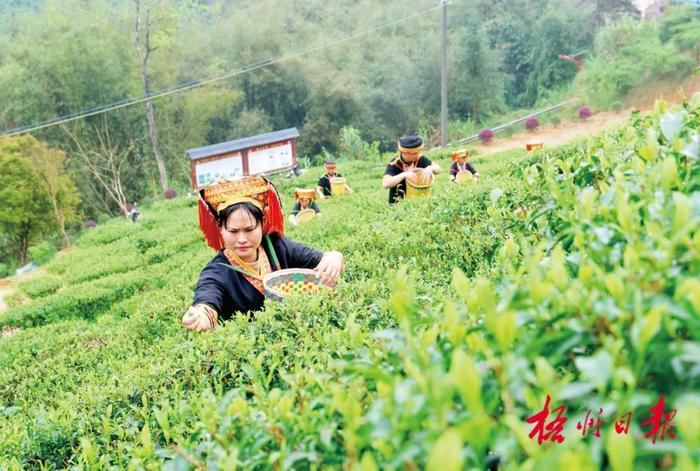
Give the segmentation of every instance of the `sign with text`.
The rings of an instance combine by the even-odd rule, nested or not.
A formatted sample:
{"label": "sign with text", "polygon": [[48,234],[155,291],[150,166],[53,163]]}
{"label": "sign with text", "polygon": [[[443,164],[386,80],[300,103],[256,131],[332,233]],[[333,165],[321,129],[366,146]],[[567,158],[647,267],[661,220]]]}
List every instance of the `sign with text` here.
{"label": "sign with text", "polygon": [[196,166],[196,173],[197,185],[201,187],[222,178],[233,178],[243,176],[243,165],[241,153],[236,153],[229,157],[204,163],[198,163]]}
{"label": "sign with text", "polygon": [[256,175],[286,168],[293,167],[293,161],[292,146],[290,142],[286,141],[256,148],[249,151],[248,156],[248,161],[249,175]]}

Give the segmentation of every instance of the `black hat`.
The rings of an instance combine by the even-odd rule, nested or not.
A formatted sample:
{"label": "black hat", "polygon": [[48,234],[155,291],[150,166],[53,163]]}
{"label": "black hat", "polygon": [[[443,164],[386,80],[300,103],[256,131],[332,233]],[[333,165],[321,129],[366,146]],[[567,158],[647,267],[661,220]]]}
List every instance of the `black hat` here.
{"label": "black hat", "polygon": [[410,136],[405,136],[399,139],[398,146],[399,151],[404,152],[412,153],[416,153],[421,151],[423,147],[423,139],[419,136],[414,135]]}

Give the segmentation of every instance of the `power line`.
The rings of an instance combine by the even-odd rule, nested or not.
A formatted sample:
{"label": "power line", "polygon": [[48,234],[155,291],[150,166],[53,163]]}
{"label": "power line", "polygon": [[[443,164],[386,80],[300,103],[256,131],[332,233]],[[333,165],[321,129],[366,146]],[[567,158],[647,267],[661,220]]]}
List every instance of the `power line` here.
{"label": "power line", "polygon": [[345,37],[324,44],[307,47],[277,58],[267,59],[243,66],[228,73],[217,77],[186,82],[171,88],[138,98],[126,99],[79,112],[68,114],[42,122],[34,123],[2,131],[0,137],[7,137],[26,133],[101,114],[145,102],[149,99],[160,98],[224,80],[271,65],[283,62],[320,50],[332,47],[351,40],[409,20],[420,16],[441,7],[441,3],[399,18],[353,33]]}

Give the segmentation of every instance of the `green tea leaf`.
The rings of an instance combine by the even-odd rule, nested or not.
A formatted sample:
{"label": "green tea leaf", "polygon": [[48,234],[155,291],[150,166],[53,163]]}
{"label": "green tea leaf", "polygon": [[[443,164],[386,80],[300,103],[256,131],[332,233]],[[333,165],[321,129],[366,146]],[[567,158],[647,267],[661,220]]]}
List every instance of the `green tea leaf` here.
{"label": "green tea leaf", "polygon": [[462,437],[457,429],[447,429],[438,439],[430,451],[426,467],[426,471],[461,471],[464,461]]}

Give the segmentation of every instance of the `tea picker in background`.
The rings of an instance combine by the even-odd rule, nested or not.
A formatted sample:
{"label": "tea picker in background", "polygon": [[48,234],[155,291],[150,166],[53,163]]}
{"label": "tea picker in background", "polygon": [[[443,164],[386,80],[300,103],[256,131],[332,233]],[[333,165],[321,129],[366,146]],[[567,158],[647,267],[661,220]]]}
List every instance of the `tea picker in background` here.
{"label": "tea picker in background", "polygon": [[128,216],[131,220],[134,224],[140,214],[137,209],[137,204],[135,201],[130,211]]}
{"label": "tea picker in background", "polygon": [[195,289],[194,301],[182,317],[182,323],[185,328],[196,331],[210,330],[214,328],[218,319],[230,319],[236,312],[247,313],[263,308],[264,300],[263,276],[272,271],[291,268],[303,268],[314,269],[324,283],[332,282],[342,273],[343,257],[340,252],[334,251],[324,253],[289,239],[283,235],[283,215],[278,194],[270,181],[262,177],[246,177],[233,180],[221,180],[200,190],[199,211],[200,227],[209,246],[219,252],[202,270]]}
{"label": "tea picker in background", "polygon": [[295,164],[289,172],[282,177],[284,179],[289,179],[294,178],[300,176],[304,173],[304,170],[297,164]]}
{"label": "tea picker in background", "polygon": [[[461,181],[464,179],[469,179],[472,177],[478,179],[479,177],[479,173],[472,164],[467,161],[468,157],[468,153],[467,149],[463,149],[452,152],[451,156],[453,163],[450,169],[449,178],[453,181]],[[465,175],[467,171],[471,175]]]}
{"label": "tea picker in background", "polygon": [[387,165],[384,176],[382,180],[382,186],[389,189],[389,204],[395,203],[406,196],[406,179],[414,181],[420,177],[416,172],[422,172],[423,180],[432,179],[433,174],[438,174],[443,171],[437,164],[433,164],[428,158],[422,155],[423,145],[423,141],[421,137],[417,136],[405,136],[400,139],[398,143],[399,156],[394,159]]}
{"label": "tea picker in background", "polygon": [[313,189],[304,189],[296,188],[294,195],[296,202],[290,214],[289,219],[292,224],[296,225],[301,221],[303,217],[309,217],[308,214],[312,217],[320,213],[320,209],[314,200],[315,200],[316,195]]}
{"label": "tea picker in background", "polygon": [[336,161],[328,160],[324,162],[326,173],[319,179],[316,190],[320,198],[323,199],[327,197],[333,196],[332,183],[334,179],[344,185],[344,190],[351,194],[354,191],[345,182],[341,174],[336,172]]}

